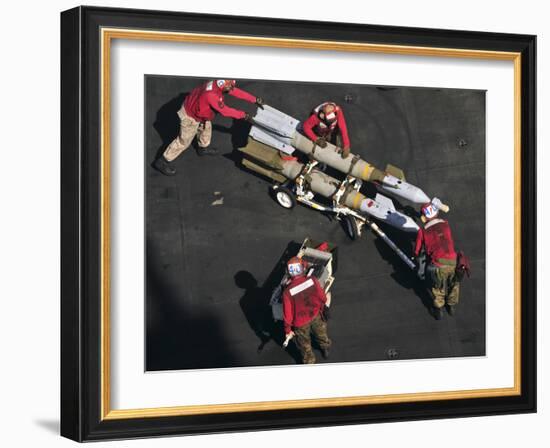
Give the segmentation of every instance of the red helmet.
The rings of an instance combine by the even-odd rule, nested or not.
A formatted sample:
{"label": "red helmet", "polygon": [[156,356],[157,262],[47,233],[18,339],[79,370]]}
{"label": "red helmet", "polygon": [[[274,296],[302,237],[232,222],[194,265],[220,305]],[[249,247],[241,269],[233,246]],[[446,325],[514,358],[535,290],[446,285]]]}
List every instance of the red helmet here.
{"label": "red helmet", "polygon": [[337,111],[338,107],[335,103],[329,102],[327,102],[321,107],[319,117],[324,121],[328,123],[331,123],[337,120]]}
{"label": "red helmet", "polygon": [[227,92],[233,89],[236,85],[236,80],[226,80],[218,79],[220,80],[216,80],[216,83],[220,89],[226,92]]}
{"label": "red helmet", "polygon": [[301,258],[295,256],[290,259],[287,264],[287,270],[290,276],[294,277],[296,276],[303,275],[304,273],[304,265],[301,259]]}

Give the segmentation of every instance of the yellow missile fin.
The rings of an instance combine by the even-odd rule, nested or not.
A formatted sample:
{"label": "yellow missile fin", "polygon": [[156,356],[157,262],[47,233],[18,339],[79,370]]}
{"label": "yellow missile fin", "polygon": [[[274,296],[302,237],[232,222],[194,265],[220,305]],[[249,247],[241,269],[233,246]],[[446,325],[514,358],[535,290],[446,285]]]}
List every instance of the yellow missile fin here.
{"label": "yellow missile fin", "polygon": [[385,169],[386,173],[391,175],[403,181],[406,181],[405,176],[403,170],[390,164],[387,164]]}

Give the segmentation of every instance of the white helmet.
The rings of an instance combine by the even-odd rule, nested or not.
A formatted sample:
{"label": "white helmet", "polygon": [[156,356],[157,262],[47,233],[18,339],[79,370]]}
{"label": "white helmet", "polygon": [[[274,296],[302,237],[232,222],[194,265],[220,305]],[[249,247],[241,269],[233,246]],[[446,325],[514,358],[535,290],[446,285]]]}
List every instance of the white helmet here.
{"label": "white helmet", "polygon": [[434,204],[430,202],[430,203],[426,204],[421,208],[421,212],[424,217],[428,220],[430,220],[436,218],[439,212],[439,208]]}
{"label": "white helmet", "polygon": [[302,261],[301,258],[295,256],[290,259],[287,264],[287,270],[290,276],[293,277],[303,275],[304,271],[304,266]]}

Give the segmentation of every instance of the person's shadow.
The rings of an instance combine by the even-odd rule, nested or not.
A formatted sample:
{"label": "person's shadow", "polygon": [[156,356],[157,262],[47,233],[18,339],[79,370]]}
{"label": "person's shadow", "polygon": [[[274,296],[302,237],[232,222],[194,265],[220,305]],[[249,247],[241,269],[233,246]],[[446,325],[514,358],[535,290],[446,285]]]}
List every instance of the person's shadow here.
{"label": "person's shadow", "polygon": [[[420,279],[417,275],[415,271],[411,270],[387,244],[379,238],[375,238],[375,245],[383,259],[394,268],[391,276],[399,285],[406,289],[412,290],[427,310],[430,315],[432,314],[432,305],[433,301],[426,286],[425,281]],[[411,251],[414,243],[408,235],[383,225],[379,226],[384,227],[384,231],[390,239],[407,254]]]}
{"label": "person's shadow", "polygon": [[[285,273],[287,260],[298,251],[300,244],[293,241],[288,244],[283,254],[263,284],[260,287],[257,280],[250,272],[242,270],[237,272],[234,277],[236,286],[244,290],[244,294],[239,301],[240,306],[250,327],[259,339],[258,354],[271,340],[281,348],[285,338],[283,322],[274,320],[272,309],[270,302],[273,291],[279,284]],[[286,349],[287,353],[293,358],[296,363],[301,363],[301,356],[295,345],[291,342]]]}
{"label": "person's shadow", "polygon": [[[276,321],[273,316],[270,301],[273,290],[276,286],[270,279],[275,276],[272,274],[264,284],[260,287],[255,277],[249,271],[239,271],[234,275],[235,283],[239,288],[244,289],[244,294],[239,301],[240,306],[250,327],[254,332],[258,338],[260,343],[256,350],[261,353],[265,346],[272,341],[282,348],[285,337],[284,332],[284,326],[282,321]],[[295,345],[290,343],[285,350],[293,359],[297,363],[301,363],[301,357]]]}
{"label": "person's shadow", "polygon": [[156,153],[155,158],[158,158],[164,151],[169,144],[179,135],[180,121],[179,117],[177,113],[182,106],[184,100],[189,92],[184,92],[173,98],[168,102],[161,106],[161,108],[157,111],[155,120],[153,126],[162,140],[162,143]]}
{"label": "person's shadow", "polygon": [[246,318],[248,323],[260,341],[258,351],[261,351],[264,347],[273,337],[275,329],[275,323],[271,315],[270,298],[269,294],[263,288],[259,287],[256,279],[249,271],[240,271],[235,274],[234,278],[236,286],[244,290],[244,294],[238,302]]}

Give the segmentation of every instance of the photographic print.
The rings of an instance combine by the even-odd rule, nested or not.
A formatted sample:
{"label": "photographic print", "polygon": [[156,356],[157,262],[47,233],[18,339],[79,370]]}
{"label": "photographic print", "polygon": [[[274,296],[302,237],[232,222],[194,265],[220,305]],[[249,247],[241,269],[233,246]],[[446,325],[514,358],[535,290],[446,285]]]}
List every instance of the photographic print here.
{"label": "photographic print", "polygon": [[150,74],[145,76],[145,195],[146,371],[385,361],[482,356],[486,355],[486,293],[485,270],[486,233],[486,92],[482,90],[299,82],[266,80],[182,77]]}
{"label": "photographic print", "polygon": [[[61,14],[61,237],[61,434],[82,441],[505,414],[536,412],[536,36],[452,30],[85,7],[78,7]],[[311,382],[312,375],[346,381]]]}

